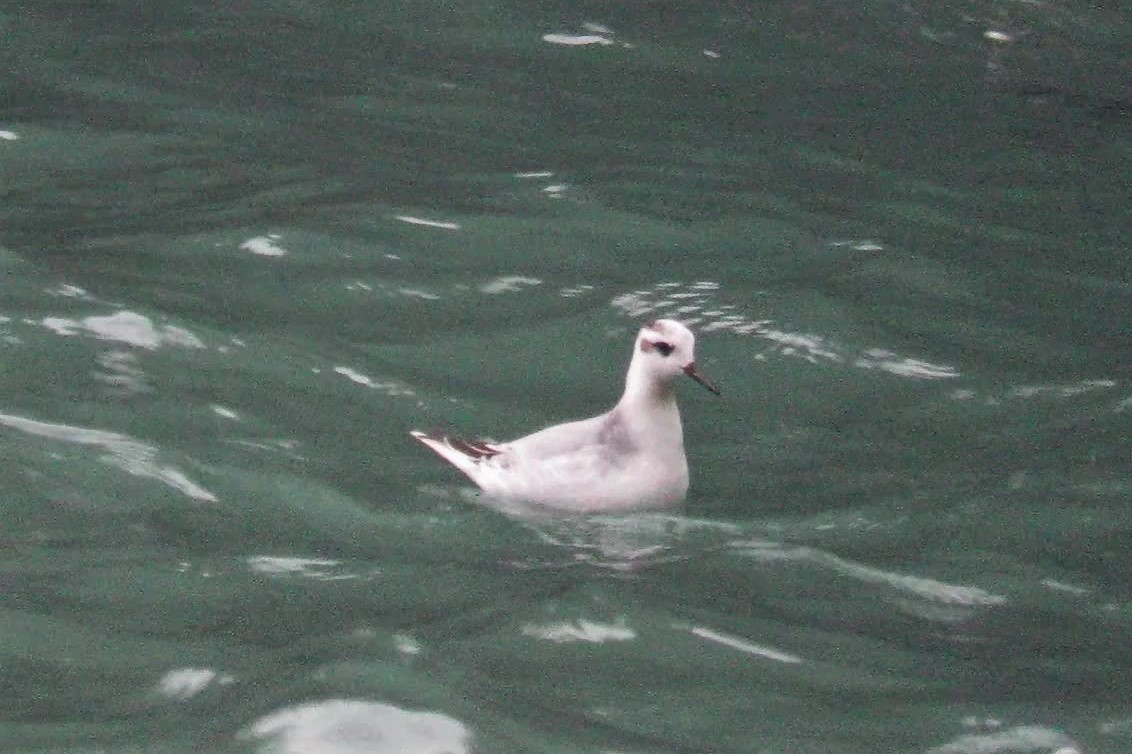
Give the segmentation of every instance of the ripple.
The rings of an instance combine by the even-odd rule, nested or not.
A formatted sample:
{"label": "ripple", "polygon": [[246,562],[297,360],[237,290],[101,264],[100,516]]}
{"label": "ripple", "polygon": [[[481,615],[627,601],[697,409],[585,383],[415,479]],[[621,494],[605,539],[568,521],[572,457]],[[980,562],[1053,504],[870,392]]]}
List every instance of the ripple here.
{"label": "ripple", "polygon": [[349,367],[343,366],[334,366],[333,371],[355,383],[384,393],[391,396],[414,396],[416,392],[403,383],[393,380],[381,380],[372,378]]}
{"label": "ripple", "polygon": [[[713,281],[698,281],[690,283],[670,280],[650,288],[616,295],[610,302],[613,307],[634,318],[656,315],[675,318],[702,332],[729,332],[737,335],[756,338],[769,344],[775,353],[782,356],[801,358],[813,364],[849,365],[864,369],[876,369],[903,377],[926,380],[951,379],[961,376],[955,368],[897,354],[886,349],[868,348],[857,354],[817,334],[789,330],[775,325],[773,319],[754,319],[746,316],[733,305],[717,301],[717,294],[722,285]],[[765,353],[759,353],[756,358],[766,358]]]}
{"label": "ripple", "polygon": [[1018,726],[1001,732],[963,735],[946,744],[929,749],[927,754],[1005,754],[1009,752],[1049,752],[1053,754],[1080,754],[1080,750],[1073,739],[1058,731],[1038,726]]}
{"label": "ripple", "polygon": [[318,580],[335,580],[342,577],[337,571],[341,565],[340,561],[330,559],[283,556],[252,556],[247,558],[246,562],[251,570],[255,572],[270,575],[293,575],[311,578]]}
{"label": "ripple", "polygon": [[[1010,401],[1038,399],[1070,399],[1089,394],[1107,391],[1117,387],[1119,383],[1110,379],[1085,379],[1075,382],[1056,384],[1041,384],[1021,385],[994,391],[980,393],[971,389],[961,389],[953,391],[950,396],[954,401],[977,401],[989,405],[997,405]],[[1131,399],[1124,399],[1116,404],[1113,412],[1120,413]]]}
{"label": "ripple", "polygon": [[98,371],[93,374],[95,380],[104,384],[115,394],[129,396],[152,392],[154,388],[149,385],[144,371],[140,368],[136,354],[127,350],[113,349],[97,355],[98,364],[106,371]]}
{"label": "ripple", "polygon": [[855,366],[866,369],[876,369],[900,376],[922,379],[950,379],[958,377],[959,373],[953,367],[937,365],[921,360],[900,356],[890,351],[883,349],[870,349],[854,362]]}
{"label": "ripple", "polygon": [[929,614],[924,613],[911,604],[905,604],[906,608],[924,617],[951,622],[969,618],[971,609],[1001,605],[1007,602],[1007,598],[976,587],[955,585],[931,579],[895,573],[853,562],[829,553],[808,547],[784,545],[776,542],[754,540],[733,542],[731,546],[737,554],[767,562],[781,560],[812,563],[862,582],[890,587],[900,593],[908,594],[918,599],[956,609],[952,611],[933,611]]}
{"label": "ripple", "polygon": [[217,502],[218,498],[213,493],[191,480],[182,472],[171,466],[158,464],[156,460],[158,452],[156,448],[126,435],[107,431],[38,421],[24,417],[0,414],[0,425],[40,437],[83,446],[95,446],[107,452],[100,459],[133,475],[157,480],[195,500],[206,502]]}
{"label": "ripple", "polygon": [[563,298],[575,298],[587,295],[595,289],[593,285],[582,284],[576,286],[560,288],[559,292],[559,296]]}
{"label": "ripple", "polygon": [[1035,385],[1015,387],[1007,393],[1007,397],[1029,398],[1046,395],[1064,398],[1074,397],[1088,393],[1115,387],[1117,383],[1113,380],[1103,379],[1096,379],[1092,380],[1084,380],[1075,383],[1060,385]]}
{"label": "ripple", "polygon": [[94,302],[98,300],[84,289],[75,285],[63,283],[55,287],[46,289],[46,293],[50,296],[78,299],[83,301]]}
{"label": "ripple", "polygon": [[479,286],[479,290],[483,293],[493,295],[520,291],[524,288],[541,285],[543,281],[537,278],[514,275],[497,277]]}

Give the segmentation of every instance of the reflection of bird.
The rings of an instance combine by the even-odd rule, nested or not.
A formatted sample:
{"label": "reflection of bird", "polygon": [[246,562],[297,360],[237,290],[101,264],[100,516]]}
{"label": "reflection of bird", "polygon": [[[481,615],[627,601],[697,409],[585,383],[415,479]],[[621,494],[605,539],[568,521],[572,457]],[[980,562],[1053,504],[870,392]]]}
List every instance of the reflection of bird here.
{"label": "reflection of bird", "polygon": [[415,430],[410,434],[460,470],[489,495],[564,510],[581,512],[659,508],[683,501],[688,487],[688,470],[683,445],[682,427],[672,382],[679,376],[686,374],[717,395],[720,391],[697,371],[694,361],[694,336],[684,325],[672,320],[658,320],[643,326],[637,337],[622,396],[615,407],[603,415],[550,427],[508,443],[463,440]]}

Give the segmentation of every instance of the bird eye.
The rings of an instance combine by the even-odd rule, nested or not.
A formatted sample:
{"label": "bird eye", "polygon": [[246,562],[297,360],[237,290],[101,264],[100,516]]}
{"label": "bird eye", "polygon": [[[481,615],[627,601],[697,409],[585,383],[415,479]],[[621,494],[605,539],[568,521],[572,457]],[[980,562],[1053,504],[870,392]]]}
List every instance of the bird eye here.
{"label": "bird eye", "polygon": [[653,344],[656,349],[665,357],[669,356],[674,351],[674,347],[672,344],[661,341]]}

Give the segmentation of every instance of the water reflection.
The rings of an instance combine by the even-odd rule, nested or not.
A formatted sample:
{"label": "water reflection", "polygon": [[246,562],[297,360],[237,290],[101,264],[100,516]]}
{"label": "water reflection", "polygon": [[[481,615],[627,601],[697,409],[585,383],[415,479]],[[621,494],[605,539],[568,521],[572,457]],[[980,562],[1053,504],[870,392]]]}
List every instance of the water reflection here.
{"label": "water reflection", "polygon": [[516,566],[528,568],[551,568],[575,565],[584,565],[624,572],[636,571],[669,562],[686,560],[711,549],[724,547],[727,540],[739,533],[738,527],[721,522],[694,519],[675,514],[647,513],[624,515],[568,515],[526,503],[494,499],[485,495],[475,498],[478,503],[501,512],[526,526],[543,543],[551,546],[550,552],[559,555],[528,557],[512,562]]}
{"label": "water reflection", "polygon": [[259,719],[243,732],[242,737],[265,742],[261,751],[273,754],[443,754],[464,754],[471,751],[471,733],[463,723],[450,717],[432,712],[411,711],[387,704],[355,700],[325,700],[286,708],[269,714]]}

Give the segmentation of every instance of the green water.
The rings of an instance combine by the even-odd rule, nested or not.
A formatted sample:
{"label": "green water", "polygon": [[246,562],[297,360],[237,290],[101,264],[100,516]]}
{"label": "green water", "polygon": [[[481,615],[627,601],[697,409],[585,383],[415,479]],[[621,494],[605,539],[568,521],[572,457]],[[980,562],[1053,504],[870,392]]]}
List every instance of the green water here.
{"label": "green water", "polygon": [[[1022,2],[738,4],[147,3],[0,3],[0,269],[0,511],[3,515],[0,623],[0,750],[7,752],[284,752],[288,754],[551,752],[830,754],[1132,751],[1130,349],[1128,14],[1119,8]],[[680,393],[692,484],[685,507],[666,514],[567,520],[516,520],[480,503],[461,477],[411,440],[409,429],[451,429],[503,439],[607,409],[617,398],[636,328],[656,316],[679,317],[697,330],[697,362],[725,391],[719,399],[689,383]]]}

